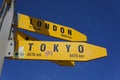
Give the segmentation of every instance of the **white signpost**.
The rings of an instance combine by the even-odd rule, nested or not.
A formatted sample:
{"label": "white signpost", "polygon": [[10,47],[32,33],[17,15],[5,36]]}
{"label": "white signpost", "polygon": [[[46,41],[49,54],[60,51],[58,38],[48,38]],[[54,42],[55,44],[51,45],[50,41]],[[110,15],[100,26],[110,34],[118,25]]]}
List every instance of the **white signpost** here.
{"label": "white signpost", "polygon": [[7,1],[5,1],[5,7],[4,5],[3,10],[1,14],[0,23],[0,75],[1,75],[3,63],[4,61],[5,54],[11,55],[14,53],[10,51],[14,51],[11,49],[10,48],[9,46],[11,45],[12,47],[13,43],[14,42],[10,43],[11,41],[9,39],[11,27],[12,21],[13,23],[14,11],[14,0],[11,0],[11,4],[8,5]]}

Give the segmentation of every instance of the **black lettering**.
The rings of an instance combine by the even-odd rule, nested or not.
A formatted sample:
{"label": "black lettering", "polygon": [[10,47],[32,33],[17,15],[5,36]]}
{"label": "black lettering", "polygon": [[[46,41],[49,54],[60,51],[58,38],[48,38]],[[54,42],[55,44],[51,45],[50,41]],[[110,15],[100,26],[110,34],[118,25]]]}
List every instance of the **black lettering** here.
{"label": "black lettering", "polygon": [[83,45],[79,45],[78,47],[78,51],[81,53],[85,52],[84,51],[84,49]]}
{"label": "black lettering", "polygon": [[37,21],[37,26],[40,27],[41,27],[42,23],[41,21]]}
{"label": "black lettering", "polygon": [[27,56],[31,56],[31,53],[27,53]]}
{"label": "black lettering", "polygon": [[79,58],[84,58],[84,55],[79,55]]}
{"label": "black lettering", "polygon": [[46,44],[41,44],[40,49],[40,51],[45,51],[46,49]]}
{"label": "black lettering", "polygon": [[33,25],[32,20],[32,18],[30,18],[30,24]]}
{"label": "black lettering", "polygon": [[53,31],[57,31],[57,26],[53,25]]}
{"label": "black lettering", "polygon": [[72,30],[69,30],[68,28],[68,35],[72,35]]}
{"label": "black lettering", "polygon": [[45,23],[45,29],[49,29],[49,24]]}
{"label": "black lettering", "polygon": [[66,45],[67,51],[68,53],[70,50],[70,46],[72,45]]}
{"label": "black lettering", "polygon": [[41,54],[36,54],[36,56],[41,56]]}
{"label": "black lettering", "polygon": [[70,54],[69,56],[74,58],[78,58],[78,54]]}
{"label": "black lettering", "polygon": [[33,43],[29,43],[29,51],[33,50],[32,49]]}
{"label": "black lettering", "polygon": [[64,33],[64,28],[60,28],[60,32],[63,33]]}
{"label": "black lettering", "polygon": [[58,52],[58,47],[59,45],[58,44],[54,44],[54,50],[52,51],[57,52]]}
{"label": "black lettering", "polygon": [[72,39],[72,37],[64,34],[61,34],[61,36]]}

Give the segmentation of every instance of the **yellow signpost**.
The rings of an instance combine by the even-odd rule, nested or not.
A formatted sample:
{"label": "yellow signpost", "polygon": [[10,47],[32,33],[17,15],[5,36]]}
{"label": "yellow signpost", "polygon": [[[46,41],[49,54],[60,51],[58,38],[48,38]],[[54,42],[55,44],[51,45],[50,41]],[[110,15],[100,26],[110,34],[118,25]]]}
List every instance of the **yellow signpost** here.
{"label": "yellow signpost", "polygon": [[86,61],[95,59],[107,56],[107,53],[105,48],[89,44],[80,42],[56,42],[40,41],[18,41],[16,46],[16,50],[15,57],[17,57],[19,59],[25,59],[40,60],[59,60],[66,61],[64,60],[71,61]]}
{"label": "yellow signpost", "polygon": [[[1,21],[0,22],[2,23],[0,27],[1,27],[1,29],[0,34],[1,32],[0,39],[0,48],[1,48],[0,52],[2,56],[0,56],[1,63],[0,66],[0,72],[1,74],[2,64],[3,66],[4,57],[12,58],[13,56],[13,59],[36,60],[45,60],[52,61],[60,65],[67,66],[73,66],[75,65],[75,61],[87,61],[95,59],[100,58],[107,56],[107,52],[106,48],[86,43],[84,42],[87,42],[87,36],[80,32],[72,28],[44,20],[38,19],[22,14],[18,13],[17,18],[16,15],[13,19],[14,13],[14,0],[4,0],[4,2],[0,10],[0,12],[2,15]],[[14,31],[13,27],[11,26],[14,26],[14,28],[18,28],[30,31],[31,32],[32,32],[49,36],[57,38],[68,41],[72,41],[70,42],[61,42],[53,41],[55,42],[49,41],[40,41],[34,38],[29,35],[27,35],[16,30],[15,37],[13,35],[13,31]],[[15,41],[14,43],[13,36],[15,39]],[[14,55],[11,53],[15,52]],[[12,21],[14,24],[12,25]],[[6,49],[1,49],[4,48]],[[15,49],[14,47],[15,45]]]}
{"label": "yellow signpost", "polygon": [[[87,36],[73,29],[66,26],[61,25],[44,20],[37,19],[23,14],[18,14],[18,22],[16,25],[16,27],[22,29],[37,33],[42,34],[53,37],[58,38],[69,41],[74,41],[74,42],[58,42],[42,41],[36,41],[38,40],[31,37],[30,36],[20,32],[16,31],[15,39],[17,44],[16,45],[14,58],[20,59],[24,59],[41,60],[50,60],[58,64],[66,66],[74,66],[75,64],[74,60],[75,61],[86,61],[95,59],[107,56],[106,48],[101,47],[93,45],[87,43],[83,43],[87,41]],[[78,41],[80,42],[75,42],[76,41]]]}
{"label": "yellow signpost", "polygon": [[[37,41],[37,39],[33,38],[29,35],[29,36],[26,34],[19,31],[16,31],[15,34],[15,41],[27,41],[25,40],[33,41]],[[62,66],[74,66],[75,64],[75,62],[73,61],[58,61],[55,60],[51,61]]]}
{"label": "yellow signpost", "polygon": [[62,40],[75,41],[87,41],[87,36],[83,34],[82,33],[75,30],[66,26],[61,25],[54,23],[44,20],[34,18],[23,14],[18,14],[18,22],[16,26],[18,28],[19,28],[30,31],[37,33],[38,33],[50,36],[57,38],[64,39]]}

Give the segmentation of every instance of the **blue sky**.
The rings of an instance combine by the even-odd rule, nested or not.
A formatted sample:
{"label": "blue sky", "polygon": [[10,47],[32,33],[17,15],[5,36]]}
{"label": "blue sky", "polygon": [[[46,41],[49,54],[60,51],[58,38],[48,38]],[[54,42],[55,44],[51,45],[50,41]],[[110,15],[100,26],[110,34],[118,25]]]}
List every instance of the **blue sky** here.
{"label": "blue sky", "polygon": [[[95,44],[101,46],[106,47],[108,52],[108,56],[104,58],[99,59],[87,62],[77,62],[75,67],[63,67],[48,61],[34,61],[14,60],[5,60],[3,70],[2,76],[2,80],[120,80],[120,53],[119,49],[120,43],[120,35],[119,37],[120,31],[120,4],[119,6],[120,1],[118,0],[33,0],[16,0],[16,3],[15,10],[17,13],[21,13],[34,17],[46,20],[71,27],[87,35],[88,39],[88,43]],[[0,4],[1,4],[3,0],[0,0]],[[40,37],[44,40],[44,36]]]}

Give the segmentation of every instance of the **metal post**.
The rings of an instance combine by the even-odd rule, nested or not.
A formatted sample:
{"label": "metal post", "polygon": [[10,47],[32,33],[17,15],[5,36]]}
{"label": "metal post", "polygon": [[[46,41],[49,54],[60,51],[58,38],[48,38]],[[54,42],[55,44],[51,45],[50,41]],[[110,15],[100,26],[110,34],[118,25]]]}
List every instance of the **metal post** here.
{"label": "metal post", "polygon": [[7,8],[3,10],[6,10],[2,12],[5,12],[3,13],[4,17],[1,17],[4,19],[0,20],[3,22],[0,22],[1,23],[0,27],[1,25],[0,30],[0,75],[1,75],[3,63],[4,62],[4,58],[6,54],[10,54],[8,51],[9,47],[8,46],[10,45],[9,41],[9,37],[12,23],[13,22],[14,10],[14,4],[15,0],[11,0],[11,4],[9,6],[7,2],[4,4],[8,6],[5,7]]}

